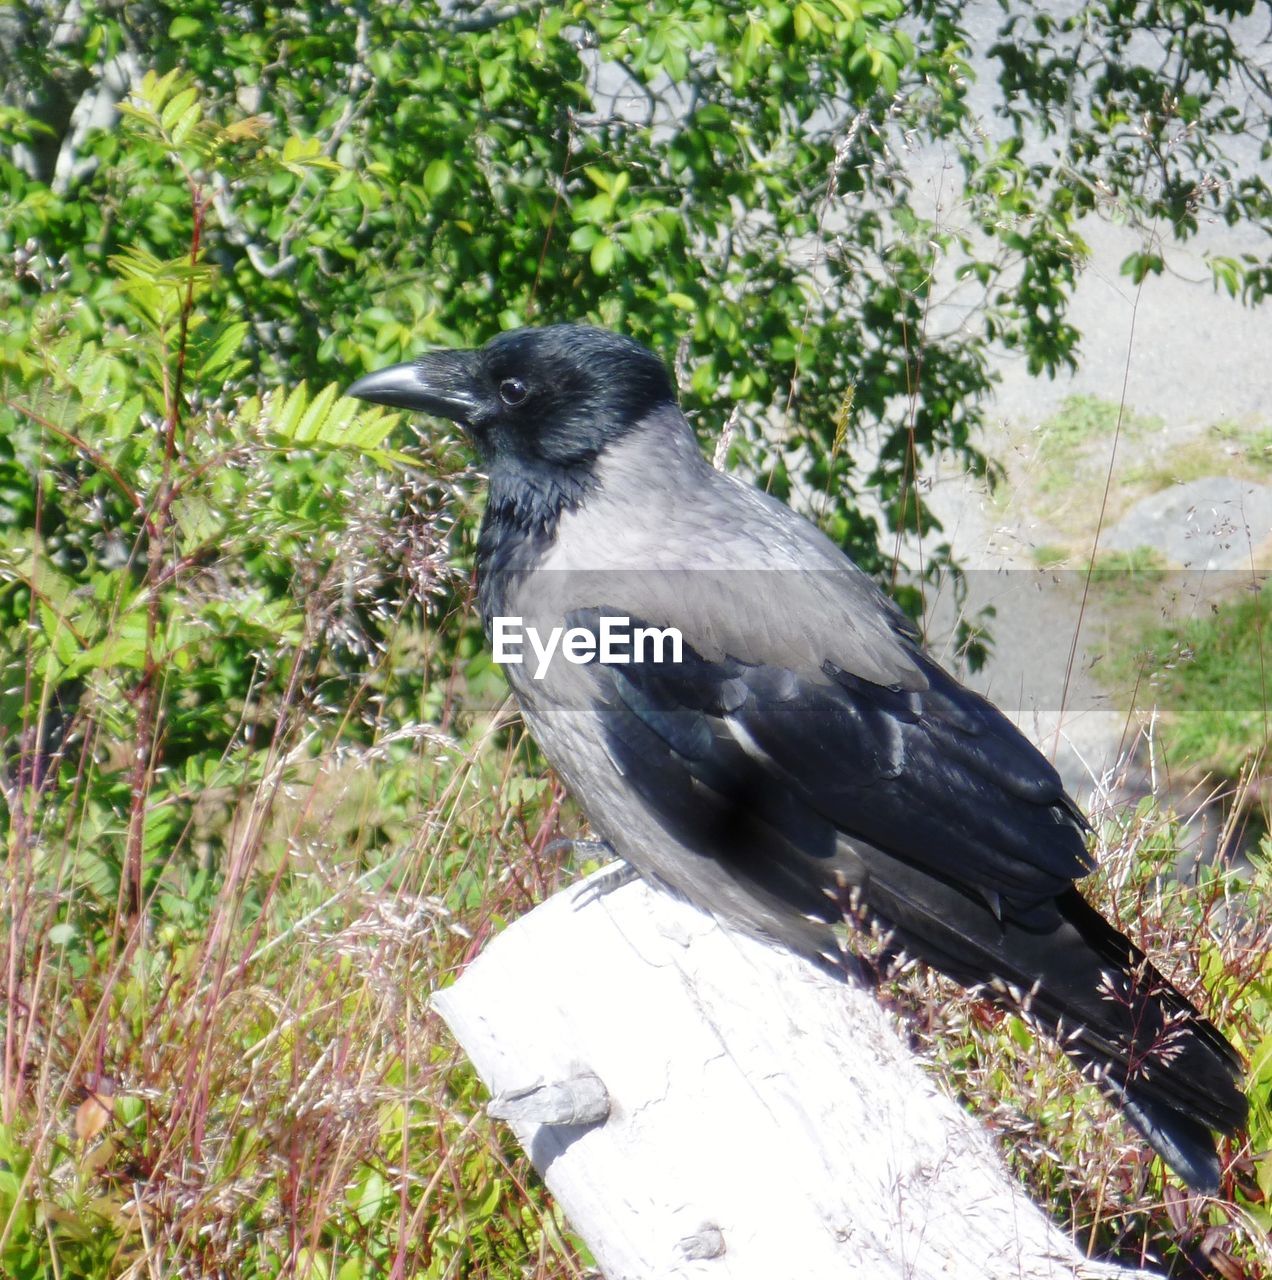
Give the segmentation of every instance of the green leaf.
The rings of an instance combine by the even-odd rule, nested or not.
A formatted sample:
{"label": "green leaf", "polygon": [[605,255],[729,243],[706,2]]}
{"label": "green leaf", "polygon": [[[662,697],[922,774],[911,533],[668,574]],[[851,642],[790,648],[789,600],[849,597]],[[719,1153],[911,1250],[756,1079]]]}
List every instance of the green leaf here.
{"label": "green leaf", "polygon": [[173,142],[178,145],[183,144],[188,138],[192,131],[202,118],[202,108],[200,104],[196,103],[189,106],[174,125],[171,131]]}
{"label": "green leaf", "polygon": [[1137,285],[1143,282],[1149,274],[1160,275],[1164,270],[1165,264],[1161,254],[1145,252],[1136,252],[1129,255],[1120,265],[1120,273],[1129,277]]}
{"label": "green leaf", "polygon": [[768,41],[769,33],[765,25],[756,19],[749,17],[743,37],[738,48],[737,58],[744,68],[750,68],[755,62],[762,45]]}
{"label": "green leaf", "polygon": [[188,88],[175,95],[163,109],[160,119],[163,128],[171,132],[182,117],[197,102],[197,90],[193,88]]}
{"label": "green leaf", "polygon": [[425,170],[423,181],[424,188],[428,195],[435,198],[443,194],[450,188],[453,178],[453,171],[449,162],[441,157],[430,162]]}
{"label": "green leaf", "polygon": [[369,1169],[362,1175],[361,1184],[354,1194],[354,1205],[356,1214],[364,1227],[370,1227],[379,1219],[384,1210],[386,1203],[396,1202],[396,1194],[383,1176],[377,1170]]}
{"label": "green leaf", "polygon": [[220,370],[231,361],[241,348],[250,327],[246,321],[239,321],[230,324],[216,337],[203,360],[201,371],[203,376],[207,376]]}
{"label": "green leaf", "polygon": [[616,248],[613,241],[602,235],[592,246],[589,257],[590,264],[594,273],[599,276],[606,276],[614,265],[616,254]]}
{"label": "green leaf", "polygon": [[202,23],[197,19],[188,15],[179,15],[172,20],[169,26],[168,35],[170,39],[179,40],[198,34],[202,29]]}
{"label": "green leaf", "polygon": [[64,616],[56,612],[42,597],[38,602],[38,610],[41,619],[43,637],[53,655],[63,667],[69,664],[78,653],[78,645],[72,630],[66,623]]}
{"label": "green leaf", "polygon": [[133,609],[116,621],[113,631],[105,639],[85,649],[66,663],[65,678],[72,679],[87,672],[115,667],[133,671],[143,670],[146,665],[148,620],[144,609]]}
{"label": "green leaf", "polygon": [[315,398],[297,424],[291,437],[298,443],[306,443],[316,438],[339,392],[335,384],[329,384]]}
{"label": "green leaf", "polygon": [[289,171],[301,173],[307,168],[319,168],[337,170],[341,168],[339,164],[323,154],[321,141],[315,137],[303,138],[297,135],[290,135],[284,143],[281,154],[282,163]]}
{"label": "green leaf", "polygon": [[271,393],[270,400],[267,411],[270,428],[278,435],[284,438],[291,438],[308,402],[308,394],[306,384],[302,380],[288,396],[280,388]]}

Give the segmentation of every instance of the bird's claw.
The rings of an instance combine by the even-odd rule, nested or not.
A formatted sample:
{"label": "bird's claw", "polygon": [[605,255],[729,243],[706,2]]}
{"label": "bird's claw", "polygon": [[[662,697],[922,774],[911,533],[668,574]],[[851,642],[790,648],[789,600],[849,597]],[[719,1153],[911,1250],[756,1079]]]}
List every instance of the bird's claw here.
{"label": "bird's claw", "polygon": [[[616,860],[588,878],[576,890],[572,905],[575,910],[580,910],[637,878],[639,873],[628,863]],[[611,854],[613,850],[607,845],[603,845]]]}

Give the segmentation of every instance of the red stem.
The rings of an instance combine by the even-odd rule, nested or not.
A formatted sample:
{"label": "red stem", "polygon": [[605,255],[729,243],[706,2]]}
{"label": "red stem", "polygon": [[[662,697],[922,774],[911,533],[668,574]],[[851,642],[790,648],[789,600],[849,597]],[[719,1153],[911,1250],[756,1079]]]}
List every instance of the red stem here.
{"label": "red stem", "polygon": [[[148,594],[145,666],[136,690],[138,709],[135,750],[130,783],[131,796],[125,872],[121,880],[120,905],[128,918],[136,918],[143,903],[143,851],[144,823],[158,736],[160,663],[155,660],[155,643],[161,620],[161,581],[167,578],[168,530],[174,493],[172,474],[180,423],[190,322],[195,302],[195,270],[200,253],[206,201],[202,188],[191,182],[193,221],[190,249],[191,272],[180,314],[174,375],[168,388],[164,430],[164,468],[149,528],[146,580]],[[132,929],[129,944],[130,950],[141,933]]]}

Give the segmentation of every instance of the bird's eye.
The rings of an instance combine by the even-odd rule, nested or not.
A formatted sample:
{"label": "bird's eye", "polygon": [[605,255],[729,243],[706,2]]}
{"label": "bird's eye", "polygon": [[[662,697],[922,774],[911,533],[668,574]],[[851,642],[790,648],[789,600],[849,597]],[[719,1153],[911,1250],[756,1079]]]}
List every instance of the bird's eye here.
{"label": "bird's eye", "polygon": [[528,388],[519,378],[506,378],[500,383],[499,390],[500,397],[507,406],[514,407],[520,405],[526,398],[528,394]]}

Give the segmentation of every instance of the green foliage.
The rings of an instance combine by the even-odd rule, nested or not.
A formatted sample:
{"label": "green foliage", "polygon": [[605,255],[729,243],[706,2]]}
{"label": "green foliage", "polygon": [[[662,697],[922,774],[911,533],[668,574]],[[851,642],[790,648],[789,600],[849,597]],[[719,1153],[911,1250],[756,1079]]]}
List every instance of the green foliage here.
{"label": "green foliage", "polygon": [[[503,910],[489,859],[507,832],[524,837],[502,792],[510,758],[486,749],[490,669],[467,682],[453,646],[468,642],[462,614],[434,641],[424,621],[454,603],[444,546],[450,489],[418,470],[437,458],[396,448],[397,418],[303,383],[252,394],[244,352],[249,327],[227,303],[206,234],[216,213],[202,165],[214,158],[227,184],[317,167],[306,145],[265,149],[239,129],[217,125],[190,81],[171,75],[143,79],[124,115],[138,155],[152,148],[178,175],[189,241],[183,254],[120,245],[95,281],[95,311],[82,307],[67,279],[43,277],[32,307],[12,311],[0,365],[0,747],[7,846],[3,941],[7,1058],[0,1119],[0,1274],[111,1277],[190,1266],[205,1274],[355,1277],[519,1270],[528,1257],[570,1258],[551,1211],[527,1198],[521,1169],[475,1114],[474,1087],[414,1002],[457,965],[471,933],[450,921],[457,906],[476,924]],[[533,823],[552,795],[509,786],[519,821]],[[433,1171],[408,1188],[385,1173],[410,1161]],[[469,789],[486,797],[475,809],[456,802]],[[420,834],[420,814],[447,814]]]}
{"label": "green foliage", "polygon": [[[261,744],[248,740],[257,712],[302,677],[293,667],[297,648],[330,621],[334,585],[315,582],[305,599],[294,593],[295,558],[322,562],[316,545],[349,536],[360,514],[345,454],[360,451],[381,462],[394,459],[382,446],[392,420],[336,399],[333,387],[309,402],[303,387],[229,408],[223,394],[246,331],[240,321],[217,321],[199,307],[214,275],[198,251],[197,225],[190,258],[162,261],[139,250],[112,257],[117,276],[99,281],[101,296],[126,326],[95,337],[80,332],[75,306],[56,293],[40,299],[41,340],[3,362],[4,477],[11,519],[0,533],[0,609],[8,626],[0,707],[4,722],[30,735],[54,713],[58,731],[30,756],[24,804],[73,779],[84,785],[76,819],[109,845],[112,832],[126,841],[127,856],[91,879],[103,923],[119,904],[148,898],[176,832],[190,821],[196,795],[240,775]],[[270,440],[311,447],[309,464],[278,463]],[[108,745],[136,738],[142,758],[126,758]],[[165,85],[154,81],[140,91],[162,105]],[[149,112],[152,128],[173,115],[171,104]],[[188,90],[175,94],[183,121],[192,110]],[[87,722],[101,738],[80,737]]]}
{"label": "green foliage", "polygon": [[[1209,211],[1230,225],[1247,220],[1267,228],[1269,188],[1251,161],[1241,162],[1241,142],[1248,137],[1264,161],[1267,157],[1269,83],[1263,73],[1248,67],[1244,21],[1260,21],[1254,0],[1185,0],[1165,5],[1154,0],[1100,0],[1065,14],[1010,8],[991,55],[1002,65],[1000,79],[1016,131],[1022,137],[1039,130],[1056,141],[1058,155],[1031,163],[1028,173],[1055,217],[1110,208],[1119,215],[1145,219],[1177,236],[1189,236]],[[1214,258],[1210,263],[1216,286],[1254,302],[1264,297],[1272,280],[1267,261],[1250,256]],[[1135,282],[1164,270],[1167,247],[1155,237],[1123,264],[1122,272]],[[1228,93],[1231,74],[1244,75],[1253,70],[1251,97]],[[1059,170],[1069,178],[1064,190],[1048,188]],[[1155,158],[1146,165],[1145,147]]]}
{"label": "green foliage", "polygon": [[[246,325],[240,353],[263,381],[328,385],[436,342],[473,342],[528,319],[592,319],[625,328],[678,360],[689,410],[709,438],[735,407],[742,430],[734,455],[782,496],[817,505],[830,532],[878,569],[884,530],[938,528],[912,493],[917,468],[943,449],[978,471],[989,465],[973,443],[991,338],[1021,350],[1039,372],[1072,365],[1078,336],[1063,312],[1084,252],[1076,220],[1095,210],[1188,236],[1204,213],[1266,225],[1267,187],[1226,155],[1230,142],[1256,127],[1266,94],[1237,109],[1223,88],[1256,71],[1221,21],[1200,24],[1210,5],[1109,2],[1071,19],[1007,10],[990,65],[1006,87],[1011,138],[988,143],[965,95],[970,72],[960,6],[813,0],[748,9],[701,0],[659,9],[626,2],[478,10],[419,2],[332,15],[321,3],[286,4],[265,23],[242,22],[206,0],[91,10],[52,39],[55,14],[35,5],[2,126],[27,159],[0,174],[12,197],[0,223],[0,249],[25,246],[64,266],[87,329],[110,324],[112,303],[99,287],[101,264],[121,247],[178,262],[190,235],[188,203],[162,152],[206,173],[214,304]],[[75,131],[67,104],[115,58],[136,47],[162,50],[158,98],[125,107],[153,129],[146,145],[115,129]],[[958,157],[970,219],[952,220],[915,195],[898,157],[916,134]],[[937,290],[954,275],[974,289],[982,325],[943,332],[930,320]],[[1222,268],[1226,286],[1254,300],[1266,285],[1266,264],[1237,258]],[[855,388],[848,440],[878,442],[868,450],[835,447],[837,409]],[[863,486],[882,497],[882,520],[862,513],[852,499]],[[1027,130],[1055,144],[1026,159]],[[923,567],[936,574],[947,556],[933,545]],[[49,182],[58,154],[76,178]],[[1250,9],[1239,2],[1212,7],[1227,17]],[[221,170],[234,152],[234,184]]]}
{"label": "green foliage", "polygon": [[[443,477],[456,469],[445,440],[404,440],[398,419],[339,397],[354,375],[438,343],[477,342],[520,322],[588,318],[628,330],[668,356],[705,442],[736,409],[733,462],[818,519],[873,570],[890,568],[896,532],[922,533],[925,573],[949,567],[915,478],[938,453],[990,474],[975,441],[992,340],[1020,351],[1035,372],[1071,366],[1079,337],[1064,312],[1085,251],[1076,219],[1092,209],[1187,237],[1203,214],[1267,225],[1263,179],[1238,176],[1221,151],[1268,102],[1258,71],[1216,22],[1187,27],[1207,6],[1109,2],[1072,21],[1009,8],[996,60],[1019,137],[987,141],[965,97],[970,71],[960,5],[815,0],[744,7],[698,0],[676,5],[283,4],[261,12],[201,1],[64,8],[22,0],[1,13],[0,290],[0,767],[7,839],[0,947],[6,1053],[0,1103],[0,1272],[20,1277],[192,1272],[241,1276],[578,1275],[577,1254],[524,1164],[482,1120],[474,1079],[458,1068],[421,1003],[492,931],[556,882],[540,852],[561,823],[560,797],[493,713],[505,691],[464,607],[473,510]],[[956,158],[964,185],[958,218],[916,192],[903,162],[914,138]],[[1267,289],[1264,263],[1216,258],[1216,280],[1251,301]],[[967,323],[947,329],[933,319],[951,279],[971,290]],[[1164,268],[1168,248],[1155,235],[1126,269],[1134,280]],[[1253,74],[1249,109],[1229,110],[1221,88]],[[1058,140],[1050,154],[1023,145],[1029,128]],[[1166,57],[1141,64],[1131,33]],[[868,487],[881,501],[872,516],[854,501]],[[1225,952],[1211,985],[1235,970]]]}

